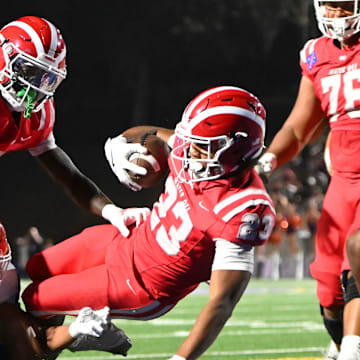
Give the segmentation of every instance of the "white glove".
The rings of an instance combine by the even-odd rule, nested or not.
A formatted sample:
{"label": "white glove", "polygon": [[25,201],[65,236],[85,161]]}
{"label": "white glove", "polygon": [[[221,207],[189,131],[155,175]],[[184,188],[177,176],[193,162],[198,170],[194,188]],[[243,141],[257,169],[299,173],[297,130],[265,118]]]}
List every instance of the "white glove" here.
{"label": "white glove", "polygon": [[168,360],[185,360],[187,359],[180,356],[175,354],[176,355],[172,355],[174,356]]}
{"label": "white glove", "polygon": [[108,323],[110,318],[109,316],[110,308],[106,307],[100,310],[95,311],[88,307],[84,307],[79,313],[75,321],[69,325],[69,333],[71,337],[75,338],[81,335],[90,335],[96,337],[100,337]]}
{"label": "white glove", "polygon": [[106,159],[107,159],[109,163],[112,170],[117,177],[120,182],[129,188],[134,191],[138,191],[142,189],[140,185],[131,180],[127,171],[129,170],[136,174],[141,175],[146,175],[147,171],[146,169],[135,164],[130,162],[129,161],[130,156],[134,153],[148,154],[147,148],[143,146],[139,143],[128,143],[125,137],[121,135],[114,138],[108,138],[106,142],[104,147]]}
{"label": "white glove", "polygon": [[277,164],[277,156],[272,153],[264,153],[260,158],[255,166],[255,168],[256,172],[260,175],[268,175],[276,168]]}
{"label": "white glove", "polygon": [[106,204],[102,210],[102,214],[103,218],[109,221],[112,225],[116,226],[124,237],[128,237],[130,233],[127,227],[135,223],[137,228],[142,222],[146,220],[146,219],[150,213],[150,209],[145,207],[143,208],[132,208],[122,209],[113,204]]}

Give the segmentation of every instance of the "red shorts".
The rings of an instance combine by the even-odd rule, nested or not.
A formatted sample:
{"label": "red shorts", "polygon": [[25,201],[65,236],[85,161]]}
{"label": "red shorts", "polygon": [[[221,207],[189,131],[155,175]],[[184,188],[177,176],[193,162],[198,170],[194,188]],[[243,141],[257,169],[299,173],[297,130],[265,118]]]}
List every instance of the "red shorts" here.
{"label": "red shorts", "polygon": [[89,306],[94,309],[99,309],[109,305],[113,317],[147,320],[158,317],[170,310],[175,304],[164,304],[152,297],[141,284],[133,264],[133,241],[129,238],[124,238],[113,225],[101,225],[88,228],[79,234],[41,252],[33,256],[27,264],[27,271],[33,282],[25,290],[22,295],[27,310],[38,316],[45,316],[57,314],[76,315],[82,307]]}
{"label": "red shorts", "polygon": [[310,268],[312,276],[318,281],[317,288],[317,294],[321,305],[325,307],[343,304],[341,285],[341,275],[342,271],[350,269],[348,258],[346,252],[346,239],[353,233],[360,228],[360,179],[352,178],[338,175],[340,173],[335,173],[332,177],[323,203],[320,220],[318,221],[316,240],[316,252],[315,259]]}

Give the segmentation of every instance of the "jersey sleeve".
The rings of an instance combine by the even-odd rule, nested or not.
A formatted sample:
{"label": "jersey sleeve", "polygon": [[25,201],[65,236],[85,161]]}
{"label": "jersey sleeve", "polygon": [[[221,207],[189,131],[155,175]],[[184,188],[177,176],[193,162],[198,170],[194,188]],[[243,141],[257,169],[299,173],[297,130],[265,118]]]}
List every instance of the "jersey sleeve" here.
{"label": "jersey sleeve", "polygon": [[57,147],[53,133],[52,131],[47,138],[38,145],[34,147],[28,149],[31,155],[34,156],[38,156],[44,153]]}
{"label": "jersey sleeve", "polygon": [[215,254],[214,259],[212,265],[212,271],[217,270],[229,270],[248,271],[253,274],[254,262],[254,247],[232,242],[225,240],[219,239],[215,241]]}
{"label": "jersey sleeve", "polygon": [[312,39],[306,42],[306,43],[300,52],[300,66],[302,71],[302,75],[307,77],[311,80],[313,80],[314,74],[313,76],[313,71],[312,71],[316,64],[318,60],[318,56],[315,50],[315,46],[319,39]]}
{"label": "jersey sleeve", "polygon": [[220,217],[224,224],[222,232],[216,236],[214,240],[221,239],[249,246],[264,245],[270,236],[275,223],[275,210],[268,194],[262,190],[247,190],[247,194],[241,194],[239,199],[228,199],[218,204],[214,211]]}

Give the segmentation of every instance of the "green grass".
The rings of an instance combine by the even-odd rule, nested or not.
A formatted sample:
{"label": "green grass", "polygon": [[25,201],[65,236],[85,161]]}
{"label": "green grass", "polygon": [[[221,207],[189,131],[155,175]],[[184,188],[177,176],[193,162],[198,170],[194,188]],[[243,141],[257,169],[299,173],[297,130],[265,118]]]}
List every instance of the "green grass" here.
{"label": "green grass", "polygon": [[[237,306],[231,318],[215,342],[201,358],[211,360],[274,359],[297,358],[322,358],[322,353],[329,342],[329,338],[323,327],[315,292],[315,282],[311,280],[298,281],[294,280],[282,280],[274,282],[268,281],[252,280],[245,294]],[[187,334],[201,309],[207,301],[207,285],[202,285],[197,293],[189,296],[183,300],[168,314],[158,319],[146,322],[125,320],[114,320],[117,325],[122,328],[132,340],[133,346],[130,350],[126,359],[164,360],[172,356]],[[73,353],[66,350],[58,357],[63,360],[89,360],[125,359],[121,356],[115,356],[107,353],[90,351]]]}

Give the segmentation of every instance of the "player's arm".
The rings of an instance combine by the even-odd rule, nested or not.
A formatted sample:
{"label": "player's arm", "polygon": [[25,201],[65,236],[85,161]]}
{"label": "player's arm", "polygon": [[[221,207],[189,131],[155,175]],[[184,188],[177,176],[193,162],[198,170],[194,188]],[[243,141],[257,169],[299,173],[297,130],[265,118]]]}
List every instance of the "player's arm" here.
{"label": "player's arm", "polygon": [[210,298],[198,317],[190,333],[176,353],[178,355],[187,360],[197,359],[214,341],[231,315],[233,310],[240,299],[246,288],[251,277],[251,273],[247,271],[235,270],[213,270],[210,281]]}
{"label": "player's arm", "polygon": [[272,164],[270,171],[284,164],[292,159],[312,140],[321,133],[326,124],[323,122],[325,117],[320,105],[320,101],[317,97],[311,80],[304,75],[301,80],[296,101],[292,110],[282,127],[275,136],[266,152],[259,161],[261,166],[263,161],[272,158],[267,154],[272,154],[276,160]]}
{"label": "player's arm", "polygon": [[97,185],[80,171],[65,152],[61,148],[57,147],[36,156],[40,163],[54,180],[61,185],[73,200],[81,207],[88,210],[97,215],[101,216],[112,224],[117,227],[123,236],[127,237],[129,234],[128,226],[134,224],[137,226],[144,221],[150,212],[148,208],[135,208],[123,209],[113,204],[109,198],[101,191]]}
{"label": "player's arm", "polygon": [[324,152],[324,162],[329,175],[332,176],[334,172],[334,170],[332,166],[330,155],[330,148],[329,148],[331,136],[331,132],[329,132],[325,143]]}
{"label": "player's arm", "polygon": [[101,216],[103,208],[107,204],[112,204],[112,202],[100,189],[96,184],[81,172],[66,153],[60,148],[60,147],[56,147],[37,156],[36,157],[37,159],[53,180],[59,184],[73,200],[76,203],[82,208],[88,210],[97,215]]}

